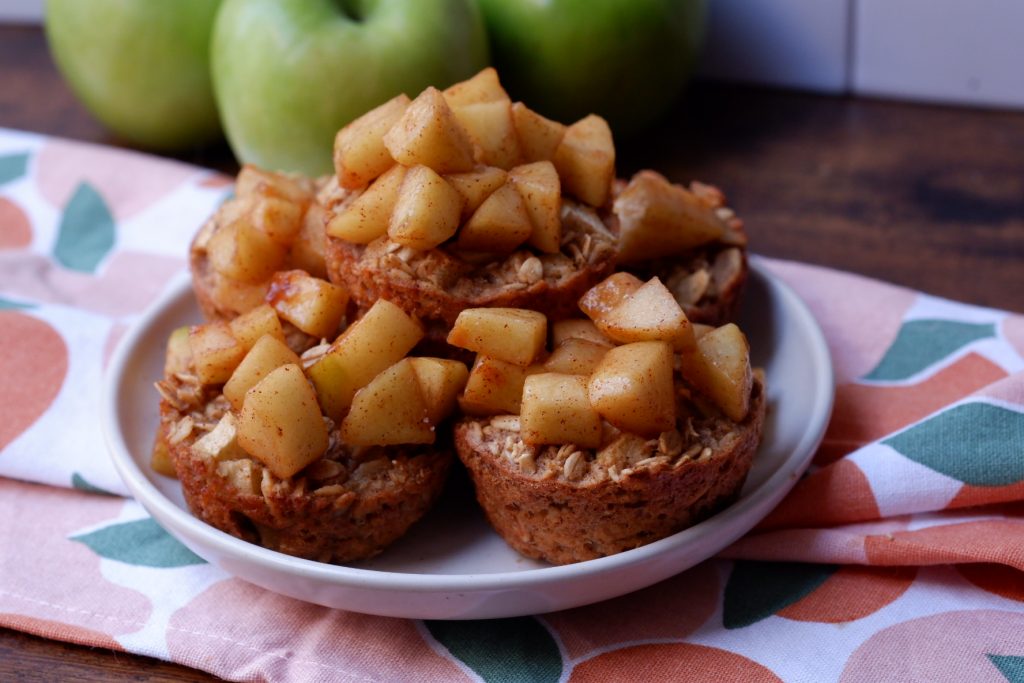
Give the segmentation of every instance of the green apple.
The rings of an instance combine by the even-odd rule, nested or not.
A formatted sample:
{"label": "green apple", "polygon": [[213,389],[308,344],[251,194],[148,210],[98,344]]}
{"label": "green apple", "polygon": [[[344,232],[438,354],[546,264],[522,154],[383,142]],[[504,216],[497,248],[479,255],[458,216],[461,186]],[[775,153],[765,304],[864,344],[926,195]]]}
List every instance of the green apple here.
{"label": "green apple", "polygon": [[474,74],[489,63],[487,39],[480,12],[472,0],[226,0],[216,22],[212,44],[212,69],[215,91],[227,136],[238,160],[281,171],[295,171],[316,175],[330,172],[334,135],[344,124],[402,92],[414,97],[428,85],[443,87]]}
{"label": "green apple", "polygon": [[74,92],[97,119],[128,142],[153,149],[170,150],[202,145],[220,137],[220,127],[209,74],[209,39],[220,0],[87,0],[50,0],[46,3],[45,28],[55,63]]}
{"label": "green apple", "polygon": [[616,133],[627,134],[639,130],[662,115],[677,97],[693,69],[704,34],[706,7],[705,0],[548,0],[542,3],[517,0],[477,0],[483,12],[491,42],[493,61],[509,94],[544,115],[568,123],[594,112],[608,119]]}

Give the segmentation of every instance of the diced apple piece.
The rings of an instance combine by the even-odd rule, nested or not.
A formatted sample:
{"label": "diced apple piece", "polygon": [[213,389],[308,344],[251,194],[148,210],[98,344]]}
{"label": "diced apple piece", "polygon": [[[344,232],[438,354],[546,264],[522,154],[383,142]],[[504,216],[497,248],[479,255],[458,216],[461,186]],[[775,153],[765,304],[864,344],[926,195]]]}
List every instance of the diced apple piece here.
{"label": "diced apple piece", "polygon": [[420,165],[407,170],[389,225],[388,234],[393,241],[416,250],[427,250],[439,245],[454,235],[459,225],[462,208],[462,195],[443,178],[430,168]]}
{"label": "diced apple piece", "polygon": [[643,285],[643,281],[627,272],[617,272],[610,276],[587,291],[579,301],[579,307],[588,317],[595,321],[611,312],[629,296]]}
{"label": "diced apple piece", "polygon": [[350,411],[341,423],[341,439],[347,444],[356,446],[414,444],[433,444],[436,435],[433,424],[428,417],[428,411],[416,371],[409,359],[403,359],[380,373],[355,394]]}
{"label": "diced apple piece", "polygon": [[615,173],[615,151],[611,131],[604,119],[595,115],[589,115],[568,127],[562,140],[556,150],[553,160],[566,191],[591,206],[600,207],[607,201]]}
{"label": "diced apple piece", "polygon": [[384,136],[384,145],[396,161],[408,167],[420,164],[427,166],[439,173],[469,172],[474,166],[473,146],[469,136],[459,123],[440,91],[433,87],[428,87],[411,103],[402,116]]}
{"label": "diced apple piece", "polygon": [[192,372],[192,355],[190,343],[190,327],[186,325],[175,329],[169,336],[165,353],[164,375],[168,377],[177,374],[187,374]]}
{"label": "diced apple piece", "polygon": [[725,234],[726,224],[704,203],[686,188],[671,183],[661,175],[652,171],[642,171],[633,176],[626,188],[616,197],[612,210],[619,219],[619,261],[625,263],[665,257],[717,240]]}
{"label": "diced apple piece", "polygon": [[224,461],[217,463],[216,468],[217,475],[227,480],[232,487],[237,491],[258,496],[262,495],[263,470],[254,459],[248,457],[241,459]]}
{"label": "diced apple piece", "polygon": [[519,414],[523,388],[526,377],[536,372],[542,372],[543,368],[536,366],[524,367],[482,355],[478,355],[470,372],[462,395],[458,399],[459,405],[463,412],[470,415],[481,416],[504,414]]}
{"label": "diced apple piece", "polygon": [[609,347],[614,345],[613,341],[601,332],[591,320],[585,319],[567,319],[554,322],[552,326],[552,344],[556,347],[568,339],[583,339]]}
{"label": "diced apple piece", "polygon": [[500,82],[497,71],[492,67],[486,67],[469,79],[454,84],[442,92],[449,105],[453,107],[500,101],[509,101],[510,99]]}
{"label": "diced apple piece", "polygon": [[476,147],[477,159],[480,163],[507,169],[518,163],[521,158],[520,146],[511,111],[511,100],[501,85],[496,71],[489,66],[470,79],[449,87],[443,94],[450,107]]}
{"label": "diced apple piece", "polygon": [[456,243],[460,250],[472,252],[505,253],[511,252],[529,238],[533,230],[529,215],[522,197],[514,187],[506,183],[489,195],[458,232]]}
{"label": "diced apple piece", "polygon": [[410,103],[410,99],[404,94],[400,94],[356,119],[338,131],[334,143],[334,165],[339,185],[348,189],[357,189],[365,186],[389,169],[395,163],[382,141],[384,136],[404,114]]}
{"label": "diced apple piece", "polygon": [[458,191],[463,198],[462,219],[467,218],[474,213],[484,200],[505,183],[507,178],[507,172],[500,168],[488,166],[467,173],[451,174],[444,176],[450,185]]}
{"label": "diced apple piece", "polygon": [[451,415],[456,405],[458,395],[463,391],[468,379],[469,371],[464,363],[447,359],[424,357],[414,357],[410,359],[416,373],[427,408],[427,416],[431,423],[435,426]]}
{"label": "diced apple piece", "polygon": [[395,165],[382,175],[362,194],[346,205],[328,220],[325,230],[327,235],[358,244],[366,244],[386,234],[395,205],[397,203],[406,172],[403,166]]}
{"label": "diced apple piece", "polygon": [[247,453],[237,441],[237,421],[234,413],[226,412],[216,426],[196,441],[192,446],[192,452],[203,459],[216,461],[239,460],[247,457]]}
{"label": "diced apple piece", "polygon": [[589,398],[594,407],[603,418],[622,431],[649,437],[657,435],[674,427],[676,410],[673,376],[673,354],[671,346],[667,342],[655,341],[643,341],[616,347],[609,350],[589,379]]}
{"label": "diced apple piece", "polygon": [[312,201],[315,190],[312,182],[309,178],[296,174],[277,173],[260,168],[250,164],[245,164],[241,169],[236,179],[235,186],[235,193],[237,197],[262,196],[268,196],[286,200],[304,206]]}
{"label": "diced apple piece", "polygon": [[510,100],[451,106],[453,113],[468,134],[476,149],[476,158],[479,163],[509,169],[521,162],[522,155],[512,116]]}
{"label": "diced apple piece", "polygon": [[288,200],[270,196],[260,196],[253,199],[250,211],[250,219],[254,227],[267,235],[271,240],[286,247],[291,245],[301,228],[305,210],[305,206]]}
{"label": "diced apple piece", "polygon": [[239,445],[254,458],[260,461],[277,477],[284,479],[291,477],[322,456],[329,445],[328,431],[322,416],[314,391],[298,364],[290,364],[276,368],[247,392],[238,418],[237,437]]}
{"label": "diced apple piece", "polygon": [[745,418],[749,410],[753,376],[749,355],[749,347],[746,337],[735,324],[730,323],[703,334],[696,341],[696,352],[680,354],[682,365],[681,372],[699,391],[707,396],[733,421],[740,422]]}
{"label": "diced apple piece", "polygon": [[711,272],[704,269],[689,271],[681,269],[669,275],[665,283],[679,303],[684,306],[694,306],[707,294],[712,291],[713,282]]}
{"label": "diced apple piece", "polygon": [[652,340],[669,341],[677,351],[692,350],[695,345],[694,333],[690,322],[673,295],[658,278],[654,277],[626,297],[611,310],[595,318],[596,326],[609,337],[621,343]]}
{"label": "diced apple piece", "polygon": [[282,265],[287,254],[287,247],[275,241],[267,234],[253,225],[244,215],[223,225],[211,235],[206,247],[208,259],[215,271],[231,279],[245,283],[254,283],[266,280]]}
{"label": "diced apple piece", "polygon": [[547,332],[547,319],[543,314],[532,310],[509,308],[472,308],[460,312],[447,338],[449,344],[524,367],[530,365],[544,349]]}
{"label": "diced apple piece", "polygon": [[244,283],[222,275],[218,274],[212,279],[210,291],[210,298],[219,308],[237,313],[242,313],[253,309],[263,304],[269,287],[269,278],[255,283]]}
{"label": "diced apple piece", "polygon": [[154,441],[150,459],[150,467],[159,474],[169,477],[176,478],[177,474],[170,452],[168,445],[163,435],[163,431],[159,431]]}
{"label": "diced apple piece", "polygon": [[240,198],[256,195],[271,182],[273,173],[251,164],[244,164],[240,169],[235,179],[235,185],[234,196]]}
{"label": "diced apple piece", "polygon": [[515,102],[512,106],[513,121],[519,138],[520,146],[524,160],[530,162],[554,159],[556,151],[566,132],[566,126],[561,123],[548,119],[531,110],[521,102]]}
{"label": "diced apple piece", "polygon": [[301,228],[293,240],[287,261],[287,268],[303,270],[313,276],[326,279],[327,275],[325,256],[325,234],[326,212],[323,206],[316,204],[309,207],[304,215]]}
{"label": "diced apple piece", "polygon": [[325,414],[338,421],[348,409],[357,390],[369,383],[375,376],[404,357],[424,336],[423,326],[393,303],[381,298],[359,319],[347,328],[322,357],[307,370]]}
{"label": "diced apple piece", "polygon": [[192,359],[198,379],[203,384],[221,384],[227,381],[247,351],[232,334],[227,323],[219,320],[194,326],[189,329],[189,343]]}
{"label": "diced apple piece", "polygon": [[290,322],[303,332],[317,338],[334,338],[344,316],[349,297],[348,292],[342,287],[322,279],[313,277],[302,271],[280,271],[274,275],[266,298],[281,317]]}
{"label": "diced apple piece", "polygon": [[543,373],[530,376],[525,381],[520,415],[522,439],[530,445],[557,444],[572,444],[585,448],[596,448],[600,446],[602,431],[600,417],[588,398],[587,378],[579,375],[552,373]]}
{"label": "diced apple piece", "polygon": [[272,336],[283,342],[286,338],[275,308],[265,303],[248,311],[228,322],[231,332],[245,350],[249,351],[261,337],[268,335]]}
{"label": "diced apple piece", "polygon": [[608,345],[584,339],[570,338],[557,345],[543,365],[548,372],[567,374],[591,375],[610,348]]}
{"label": "diced apple piece", "polygon": [[699,339],[703,336],[709,332],[714,330],[716,328],[714,326],[698,323],[691,323],[693,328],[694,332],[695,339]]}
{"label": "diced apple piece", "polygon": [[280,339],[268,334],[260,338],[252,347],[239,364],[223,388],[223,394],[235,410],[240,410],[247,391],[277,367],[289,364],[301,364],[299,357]]}
{"label": "diced apple piece", "polygon": [[539,250],[546,253],[558,253],[561,245],[561,187],[558,174],[553,164],[548,160],[514,167],[509,173],[509,180],[521,195],[531,219],[532,231],[528,242]]}
{"label": "diced apple piece", "polygon": [[306,334],[322,339],[329,339],[335,336],[344,317],[349,298],[348,292],[344,287],[310,275],[302,270],[289,270],[276,272],[271,281],[265,299],[281,320],[287,321]]}

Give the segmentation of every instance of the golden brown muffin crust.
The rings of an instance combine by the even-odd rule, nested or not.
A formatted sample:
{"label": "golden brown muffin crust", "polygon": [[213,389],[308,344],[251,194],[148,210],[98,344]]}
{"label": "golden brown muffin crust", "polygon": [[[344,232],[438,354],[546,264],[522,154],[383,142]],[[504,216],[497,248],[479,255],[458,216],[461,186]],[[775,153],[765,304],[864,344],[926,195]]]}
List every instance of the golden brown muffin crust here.
{"label": "golden brown muffin crust", "polygon": [[353,300],[365,309],[379,298],[385,298],[426,321],[439,321],[451,328],[462,309],[477,307],[512,307],[536,310],[555,320],[578,314],[577,302],[582,293],[612,273],[615,238],[594,210],[566,199],[563,205],[563,244],[559,254],[540,254],[524,248],[501,258],[467,259],[443,248],[421,251],[410,249],[383,237],[367,245],[357,245],[332,237],[327,238],[327,262],[329,280],[347,287]]}
{"label": "golden brown muffin crust", "polygon": [[524,555],[557,564],[588,560],[632,549],[677,532],[704,519],[730,504],[739,494],[761,439],[766,407],[764,384],[760,379],[755,382],[749,415],[738,425],[720,416],[682,419],[676,430],[651,439],[622,434],[598,451],[581,449],[572,445],[531,448],[522,443],[514,418],[464,419],[456,425],[455,441],[458,454],[474,481],[477,498],[493,527],[513,548]]}
{"label": "golden brown muffin crust", "polygon": [[236,537],[286,554],[331,563],[344,563],[373,557],[396,540],[429,510],[440,493],[453,459],[451,447],[443,443],[427,446],[353,448],[341,444],[332,429],[331,443],[324,457],[289,479],[279,479],[253,458],[218,460],[193,447],[195,442],[214,427],[229,407],[222,395],[198,387],[187,378],[170,377],[157,385],[162,393],[160,435],[168,447],[189,508],[196,517]]}

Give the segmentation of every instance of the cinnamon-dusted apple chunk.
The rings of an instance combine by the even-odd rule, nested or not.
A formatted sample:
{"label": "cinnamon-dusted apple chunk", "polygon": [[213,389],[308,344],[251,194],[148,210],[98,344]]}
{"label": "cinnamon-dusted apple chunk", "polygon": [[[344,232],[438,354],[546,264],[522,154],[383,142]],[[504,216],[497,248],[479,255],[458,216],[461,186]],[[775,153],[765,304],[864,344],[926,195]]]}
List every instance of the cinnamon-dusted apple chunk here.
{"label": "cinnamon-dusted apple chunk", "polygon": [[325,414],[338,421],[348,410],[357,391],[381,372],[405,356],[423,337],[422,325],[391,302],[381,299],[363,317],[356,321],[333,342],[310,359],[308,374],[315,387]]}
{"label": "cinnamon-dusted apple chunk", "polygon": [[[258,325],[267,330],[251,346],[234,336],[231,325],[219,320],[175,332],[169,340],[165,376],[157,385],[162,397],[160,431],[154,451],[154,465],[172,469],[181,482],[188,506],[199,518],[235,536],[292,555],[330,562],[348,562],[376,555],[422,517],[440,493],[453,457],[447,421],[468,378],[468,369],[456,361],[405,356],[422,335],[422,325],[392,304],[382,301],[338,338],[297,355],[264,318]],[[318,295],[300,288],[291,304],[301,310],[317,304],[297,300]],[[251,334],[261,316],[254,315],[241,330]]]}
{"label": "cinnamon-dusted apple chunk", "polygon": [[542,372],[544,368],[537,366],[525,367],[483,355],[478,355],[468,376],[464,391],[458,397],[458,402],[463,414],[480,416],[510,414],[518,414],[521,404],[523,389],[527,377],[534,372]]}
{"label": "cinnamon-dusted apple chunk", "polygon": [[276,272],[271,280],[266,299],[277,312],[281,319],[288,321],[304,333],[314,338],[329,338],[336,334],[344,317],[349,297],[347,291],[343,288],[299,270]]}
{"label": "cinnamon-dusted apple chunk", "polygon": [[469,80],[453,85],[443,93],[455,116],[468,134],[474,145],[476,160],[481,164],[507,169],[519,163],[522,155],[512,112],[512,103],[499,81],[497,73],[493,68],[486,68]]}
{"label": "cinnamon-dusted apple chunk", "polygon": [[590,376],[601,362],[610,349],[608,345],[588,339],[580,338],[568,338],[560,342],[556,343],[550,355],[544,363],[543,368],[550,372],[557,372],[565,374],[578,374]]}
{"label": "cinnamon-dusted apple chunk", "polygon": [[328,430],[322,418],[315,394],[298,364],[290,363],[274,369],[246,392],[237,420],[238,443],[241,448],[265,465],[274,476],[284,479],[291,477],[322,456],[328,447]]}
{"label": "cinnamon-dusted apple chunk", "polygon": [[548,119],[533,111],[520,101],[512,104],[512,114],[524,160],[526,163],[553,159],[556,151],[566,132],[566,126],[561,123]]}
{"label": "cinnamon-dusted apple chunk", "polygon": [[572,443],[584,448],[594,448],[600,445],[602,436],[601,419],[596,407],[589,400],[586,379],[578,375],[555,373],[540,373],[528,377],[524,383],[520,423],[523,442],[532,446]]}
{"label": "cinnamon-dusted apple chunk", "polygon": [[297,365],[301,363],[299,356],[273,335],[267,334],[260,338],[238,364],[224,385],[223,394],[235,410],[240,410],[249,389],[279,367],[290,364]]}
{"label": "cinnamon-dusted apple chunk", "polygon": [[547,329],[547,319],[539,312],[520,309],[494,308],[465,309],[459,316],[448,337],[448,343],[471,351],[484,353],[488,356],[524,367],[529,365],[535,360],[546,343]]}
{"label": "cinnamon-dusted apple chunk", "polygon": [[606,121],[595,115],[590,115],[568,127],[554,154],[554,163],[569,192],[591,206],[602,207],[608,199],[612,182],[615,177],[615,152],[611,131]]}
{"label": "cinnamon-dusted apple chunk", "polygon": [[676,409],[672,367],[673,357],[671,346],[662,340],[631,343],[608,350],[589,378],[587,389],[589,400],[598,414],[618,429],[642,436],[653,437],[674,427],[676,420]]}
{"label": "cinnamon-dusted apple chunk", "polygon": [[[659,302],[666,296],[656,278],[644,283],[616,276],[582,297],[594,321],[562,321],[554,325],[555,348],[546,359],[541,351],[530,366],[505,364],[517,374],[481,373],[474,387],[476,368],[499,362],[492,355],[501,352],[497,343],[478,345],[478,359],[460,402],[465,407],[482,403],[487,407],[457,422],[455,433],[456,448],[474,483],[477,498],[495,529],[514,548],[525,555],[555,563],[575,562],[625,551],[672,534],[716,512],[738,496],[761,439],[766,403],[763,373],[751,369],[747,342],[735,325],[702,329],[697,336],[676,302],[656,311],[658,324],[651,324],[651,312],[636,302],[649,302],[649,292],[656,291]],[[580,344],[586,347],[589,360],[568,358]],[[618,339],[601,331],[607,317],[617,322],[611,329]],[[490,405],[479,396],[501,396]],[[677,343],[685,335],[692,344]]]}
{"label": "cinnamon-dusted apple chunk", "polygon": [[454,235],[458,227],[463,203],[462,195],[442,177],[426,166],[415,166],[406,173],[389,221],[387,233],[391,240],[406,247],[421,250],[434,248]]}
{"label": "cinnamon-dusted apple chunk", "polygon": [[389,228],[393,212],[398,200],[407,169],[396,164],[374,180],[373,184],[350,202],[344,204],[328,217],[325,229],[327,236],[341,239],[356,244],[367,244],[386,234]]}
{"label": "cinnamon-dusted apple chunk", "polygon": [[338,183],[341,187],[352,190],[364,187],[391,167],[395,163],[384,143],[383,137],[403,115],[409,106],[410,100],[406,95],[401,94],[351,122],[339,131],[335,138],[333,158]]}
{"label": "cinnamon-dusted apple chunk", "polygon": [[456,118],[442,94],[435,88],[428,86],[406,109],[402,115],[383,137],[383,143],[393,159],[405,166],[425,165],[441,173],[465,172],[473,169],[474,164],[472,143],[467,133]]}

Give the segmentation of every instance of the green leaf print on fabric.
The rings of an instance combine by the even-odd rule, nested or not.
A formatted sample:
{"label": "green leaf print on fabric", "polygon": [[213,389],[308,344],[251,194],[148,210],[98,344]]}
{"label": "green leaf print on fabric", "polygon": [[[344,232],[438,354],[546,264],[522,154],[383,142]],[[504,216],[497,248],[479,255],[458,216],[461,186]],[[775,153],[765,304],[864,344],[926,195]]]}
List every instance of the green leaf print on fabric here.
{"label": "green leaf print on fabric", "polygon": [[430,634],[455,657],[489,683],[515,683],[520,681],[533,683],[556,682],[560,680],[563,665],[559,648],[550,633],[533,617],[473,621],[424,621]]}
{"label": "green leaf print on fabric", "polygon": [[896,381],[906,379],[940,361],[970,343],[982,339],[995,337],[995,324],[976,324],[945,320],[910,320],[903,324],[896,338],[879,363],[864,379],[879,381]]}
{"label": "green leaf print on fabric", "polygon": [[54,257],[64,267],[78,271],[92,273],[114,245],[115,235],[115,221],[103,197],[88,183],[82,182],[77,188],[65,207],[60,224],[58,237],[54,250]]}
{"label": "green leaf print on fabric", "polygon": [[728,630],[746,627],[773,615],[810,594],[838,570],[838,565],[798,563],[747,561],[736,561],[724,591],[723,624]]}
{"label": "green leaf print on fabric", "polygon": [[987,657],[1006,679],[1010,683],[1024,683],[1024,656],[1009,656],[988,654]]}
{"label": "green leaf print on fabric", "polygon": [[1005,486],[1024,480],[1024,414],[995,405],[979,402],[957,405],[883,441],[904,456],[942,474],[974,486]]}
{"label": "green leaf print on fabric", "polygon": [[0,310],[24,310],[34,308],[35,304],[16,302],[8,299],[0,298]]}
{"label": "green leaf print on fabric", "polygon": [[151,517],[130,522],[116,524],[79,536],[74,536],[70,539],[83,543],[99,556],[133,565],[161,568],[170,568],[201,564],[205,562],[168,534]]}
{"label": "green leaf print on fabric", "polygon": [[0,185],[2,185],[19,178],[25,175],[27,168],[29,153],[25,152],[10,155],[0,156]]}
{"label": "green leaf print on fabric", "polygon": [[108,491],[92,484],[79,474],[76,472],[72,474],[71,484],[74,489],[85,492],[111,496],[116,495]]}

